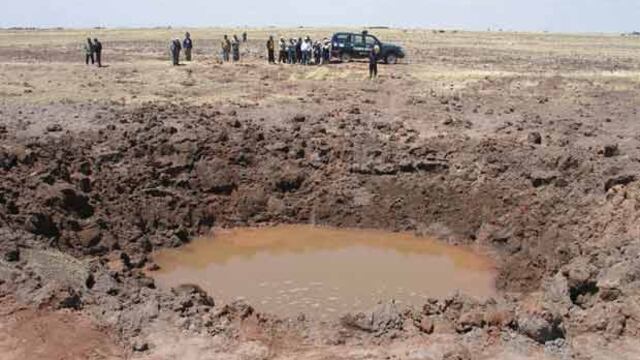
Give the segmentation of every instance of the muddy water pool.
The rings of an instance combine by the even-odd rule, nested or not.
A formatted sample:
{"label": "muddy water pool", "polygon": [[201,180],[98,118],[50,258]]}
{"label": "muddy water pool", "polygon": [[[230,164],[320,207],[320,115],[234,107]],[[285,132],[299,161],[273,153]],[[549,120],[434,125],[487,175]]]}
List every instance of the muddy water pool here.
{"label": "muddy water pool", "polygon": [[316,318],[337,317],[348,312],[367,310],[379,302],[393,299],[400,303],[420,306],[428,297],[443,297],[457,291],[484,299],[495,294],[494,280],[496,275],[491,259],[466,248],[448,245],[430,238],[418,237],[410,233],[396,233],[372,230],[341,229],[301,225],[286,225],[261,228],[240,228],[229,230],[217,230],[210,236],[199,238],[179,249],[168,249],[154,253],[154,259],[161,269],[153,275],[160,286],[169,287],[187,283],[199,284],[220,304],[242,299],[253,305],[257,310],[283,316],[295,316],[300,313]]}

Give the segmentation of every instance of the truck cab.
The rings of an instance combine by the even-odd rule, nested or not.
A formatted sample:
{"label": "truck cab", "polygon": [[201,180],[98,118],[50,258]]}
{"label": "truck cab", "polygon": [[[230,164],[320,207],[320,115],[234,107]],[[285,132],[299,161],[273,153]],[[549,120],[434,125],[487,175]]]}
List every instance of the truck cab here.
{"label": "truck cab", "polygon": [[359,33],[337,33],[333,35],[331,43],[332,47],[331,53],[333,58],[339,59],[343,62],[348,62],[354,59],[360,59],[367,58],[370,52],[375,45],[380,46],[380,51],[379,58],[386,63],[391,64],[396,64],[399,58],[404,58],[405,54],[401,47],[395,45],[382,43],[378,38],[365,32]]}

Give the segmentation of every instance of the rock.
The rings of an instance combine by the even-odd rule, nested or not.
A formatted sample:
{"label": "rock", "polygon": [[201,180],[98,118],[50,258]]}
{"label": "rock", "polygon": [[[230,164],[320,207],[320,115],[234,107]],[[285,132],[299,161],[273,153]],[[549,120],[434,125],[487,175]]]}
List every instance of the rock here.
{"label": "rock", "polygon": [[434,298],[429,298],[425,303],[422,310],[423,314],[428,315],[438,315],[442,314],[444,310],[443,308],[443,304],[436,299]]}
{"label": "rock", "polygon": [[154,272],[160,270],[161,268],[157,263],[153,262],[149,262],[148,264],[147,262],[146,269],[147,271]]}
{"label": "rock", "polygon": [[59,236],[59,231],[57,225],[53,221],[50,215],[43,213],[32,213],[25,222],[25,229],[30,232],[36,235],[40,235],[52,238]]}
{"label": "rock", "polygon": [[63,130],[62,126],[58,124],[51,124],[47,126],[46,129],[47,132],[59,132]]}
{"label": "rock", "polygon": [[632,174],[624,174],[626,175],[622,175],[611,177],[605,182],[605,191],[607,191],[615,186],[622,185],[626,185],[636,180],[636,176]]}
{"label": "rock", "polygon": [[293,121],[298,123],[305,122],[306,120],[306,116],[304,115],[298,114],[293,117]]}
{"label": "rock", "polygon": [[297,190],[301,187],[303,183],[305,178],[305,174],[301,171],[291,170],[285,170],[276,177],[274,184],[275,189],[281,192],[292,192]]}
{"label": "rock", "polygon": [[94,275],[94,283],[91,288],[92,292],[111,295],[115,295],[119,293],[120,289],[119,290],[120,285],[113,277],[108,274],[104,272],[100,272]]}
{"label": "rock", "polygon": [[571,301],[575,304],[582,305],[588,300],[585,298],[598,292],[598,288],[596,284],[595,276],[597,275],[598,270],[588,262],[588,259],[584,258],[577,258],[562,269],[562,273],[567,279],[567,284],[569,289]]}
{"label": "rock", "polygon": [[424,316],[418,321],[414,321],[414,325],[422,332],[427,334],[431,334],[434,332],[435,326],[433,321],[428,317]]}
{"label": "rock", "polygon": [[98,166],[102,165],[106,163],[114,163],[119,161],[122,159],[123,155],[121,151],[106,151],[108,152],[103,152],[97,155],[96,158],[96,165]]}
{"label": "rock", "polygon": [[548,304],[552,304],[553,308],[559,313],[563,315],[567,314],[572,305],[571,295],[570,294],[569,283],[565,275],[560,272],[558,272],[555,276],[545,281],[542,286],[543,292],[543,300]]}
{"label": "rock", "polygon": [[195,166],[195,170],[196,178],[200,186],[204,191],[219,195],[230,195],[237,187],[237,176],[226,163],[220,160],[213,160],[211,161],[200,161]]}
{"label": "rock", "polygon": [[[184,305],[193,304],[201,305],[211,307],[215,305],[213,298],[207,294],[207,292],[197,285],[191,284],[183,284],[178,286],[171,289],[172,293],[178,297],[181,305],[184,309]],[[190,305],[185,307],[190,307]]]}
{"label": "rock", "polygon": [[517,323],[518,331],[522,334],[541,344],[561,338],[565,338],[565,334],[562,322],[562,316],[552,311],[547,310],[542,304],[536,304],[532,308],[523,310],[518,314]]}
{"label": "rock", "polygon": [[87,249],[98,245],[101,239],[102,235],[102,231],[99,225],[95,224],[91,224],[82,230],[77,233],[78,242],[77,245]]}
{"label": "rock", "polygon": [[365,313],[349,314],[346,315],[341,318],[341,322],[344,326],[353,328],[368,332],[379,333],[383,333],[395,329],[401,329],[403,325],[403,317],[394,301],[388,303],[380,304],[371,310]]}
{"label": "rock", "polygon": [[619,298],[622,294],[625,287],[631,282],[637,279],[640,279],[640,262],[636,260],[625,261],[615,264],[609,268],[602,270],[600,274],[597,277],[596,286],[600,292],[599,297],[605,301],[613,301]]}
{"label": "rock", "polygon": [[272,144],[267,146],[266,149],[272,152],[282,152],[287,153],[289,150],[289,146],[287,143],[280,141],[282,142],[276,142]]}
{"label": "rock", "polygon": [[471,360],[471,354],[468,349],[464,346],[459,344],[454,345],[443,353],[442,360]]}
{"label": "rock", "polygon": [[619,149],[618,144],[607,144],[609,145],[605,145],[602,151],[603,155],[607,158],[612,157],[619,155]]}
{"label": "rock", "polygon": [[59,308],[68,309],[81,310],[83,303],[80,294],[73,289],[69,287],[67,295],[63,297],[59,304]]}
{"label": "rock", "polygon": [[241,300],[238,300],[226,305],[218,311],[216,312],[215,317],[220,318],[225,317],[231,319],[246,319],[255,313],[255,310],[249,305],[245,302]]}
{"label": "rock", "polygon": [[471,310],[461,314],[456,324],[456,331],[459,333],[465,333],[470,331],[476,328],[480,328],[485,325],[483,312],[476,310]]}
{"label": "rock", "polygon": [[530,178],[533,186],[537,188],[543,186],[548,185],[558,178],[558,173],[553,171],[535,171],[531,173]]}
{"label": "rock", "polygon": [[241,219],[246,220],[264,213],[267,207],[268,199],[264,189],[258,188],[251,188],[233,193],[237,196],[235,208]]}
{"label": "rock", "polygon": [[18,162],[17,160],[17,156],[14,154],[4,151],[0,151],[0,169],[9,170],[15,166],[16,166]]}
{"label": "rock", "polygon": [[488,309],[484,314],[484,322],[486,326],[493,327],[500,329],[512,326],[515,322],[515,318],[513,312],[507,309]]}
{"label": "rock", "polygon": [[76,179],[76,181],[77,185],[81,192],[90,193],[92,190],[91,180],[89,177],[85,176],[81,176]]}
{"label": "rock", "polygon": [[147,342],[137,341],[135,341],[132,347],[133,351],[138,352],[144,352],[149,350],[149,346]]}
{"label": "rock", "polygon": [[4,255],[4,259],[9,262],[15,262],[20,261],[20,250],[19,248],[15,248],[15,249],[7,251]]}
{"label": "rock", "polygon": [[45,204],[52,207],[58,207],[75,214],[82,218],[87,218],[92,216],[94,212],[94,208],[90,205],[88,197],[84,194],[78,192],[71,184],[63,183],[59,183],[52,186],[49,186],[41,190],[43,194]]}
{"label": "rock", "polygon": [[534,144],[538,145],[542,143],[542,137],[540,133],[538,132],[532,132],[528,134],[528,139],[527,137],[528,142]]}

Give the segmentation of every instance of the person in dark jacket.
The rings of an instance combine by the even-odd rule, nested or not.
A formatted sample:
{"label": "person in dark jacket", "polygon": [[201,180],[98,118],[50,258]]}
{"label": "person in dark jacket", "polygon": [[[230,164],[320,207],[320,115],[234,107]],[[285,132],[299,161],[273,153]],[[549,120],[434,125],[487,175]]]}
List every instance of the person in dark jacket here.
{"label": "person in dark jacket", "polygon": [[240,42],[236,34],[233,36],[233,40],[231,43],[232,54],[232,58],[234,62],[238,62],[240,59]]}
{"label": "person in dark jacket", "polygon": [[94,54],[94,46],[90,38],[87,38],[87,42],[84,46],[85,55],[85,59],[86,65],[90,65],[89,64],[90,61],[92,65],[95,63]]}
{"label": "person in dark jacket", "polygon": [[185,60],[187,61],[191,61],[192,59],[192,53],[193,43],[189,32],[186,32],[185,35],[182,46],[185,52]]}
{"label": "person in dark jacket", "polygon": [[245,43],[247,42],[248,38],[247,33],[245,32],[243,32],[242,37],[242,42]]}
{"label": "person in dark jacket", "polygon": [[303,42],[302,38],[299,38],[296,43],[295,50],[296,58],[296,62],[298,63],[302,63],[302,42]]}
{"label": "person in dark jacket", "polygon": [[371,50],[369,54],[369,73],[370,79],[372,79],[377,78],[378,74],[378,65],[377,67],[378,59],[378,55],[380,51],[379,45],[375,45]]}
{"label": "person in dark jacket", "polygon": [[170,48],[172,58],[172,62],[174,66],[178,66],[179,65],[179,61],[181,48],[181,44],[179,39],[174,39],[176,40],[173,40],[171,45]]}
{"label": "person in dark jacket", "polygon": [[268,41],[266,45],[268,54],[268,62],[272,64],[275,63],[275,42],[273,36],[270,36]]}
{"label": "person in dark jacket", "polygon": [[93,45],[94,47],[95,59],[98,67],[102,67],[101,57],[102,49],[102,45],[100,41],[96,38],[94,38]]}

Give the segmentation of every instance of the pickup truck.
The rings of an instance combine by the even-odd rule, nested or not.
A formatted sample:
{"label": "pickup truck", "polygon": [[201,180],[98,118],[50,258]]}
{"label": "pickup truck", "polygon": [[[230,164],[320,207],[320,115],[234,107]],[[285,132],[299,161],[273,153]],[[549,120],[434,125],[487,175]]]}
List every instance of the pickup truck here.
{"label": "pickup truck", "polygon": [[380,48],[379,59],[388,64],[396,64],[398,60],[405,57],[405,53],[402,47],[393,44],[383,43],[376,37],[365,32],[359,33],[354,33],[340,32],[333,35],[331,43],[331,54],[333,58],[337,58],[343,62],[348,62],[354,59],[359,59],[368,58],[371,49],[377,44]]}

